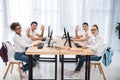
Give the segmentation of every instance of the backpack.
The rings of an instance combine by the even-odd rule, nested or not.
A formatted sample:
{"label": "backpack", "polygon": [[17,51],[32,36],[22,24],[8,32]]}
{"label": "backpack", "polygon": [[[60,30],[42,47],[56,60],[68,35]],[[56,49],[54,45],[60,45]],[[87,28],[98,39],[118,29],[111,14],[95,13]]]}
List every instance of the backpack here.
{"label": "backpack", "polygon": [[7,66],[8,58],[8,50],[6,45],[3,41],[2,43],[2,46],[0,50],[0,55],[4,63],[5,62]]}
{"label": "backpack", "polygon": [[112,61],[112,57],[114,53],[113,52],[111,48],[109,46],[108,48],[104,50],[104,53],[102,62],[106,67],[110,65]]}

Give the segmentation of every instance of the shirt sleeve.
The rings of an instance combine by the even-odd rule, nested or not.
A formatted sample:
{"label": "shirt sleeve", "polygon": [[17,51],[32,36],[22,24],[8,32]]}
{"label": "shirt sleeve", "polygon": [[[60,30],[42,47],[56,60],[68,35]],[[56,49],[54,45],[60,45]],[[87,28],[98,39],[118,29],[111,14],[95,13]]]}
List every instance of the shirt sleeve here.
{"label": "shirt sleeve", "polygon": [[98,40],[97,41],[94,45],[87,45],[87,47],[95,51],[99,48],[99,45],[100,47],[103,43],[103,39],[102,38]]}
{"label": "shirt sleeve", "polygon": [[17,36],[15,36],[14,39],[13,39],[16,44],[24,48],[29,47],[34,45],[32,44],[26,43],[24,39],[24,38]]}

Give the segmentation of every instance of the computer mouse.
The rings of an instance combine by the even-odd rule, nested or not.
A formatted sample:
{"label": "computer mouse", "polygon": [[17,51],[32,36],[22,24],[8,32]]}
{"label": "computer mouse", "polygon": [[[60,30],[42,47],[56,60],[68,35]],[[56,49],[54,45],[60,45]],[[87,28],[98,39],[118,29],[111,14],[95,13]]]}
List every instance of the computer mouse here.
{"label": "computer mouse", "polygon": [[44,37],[40,40],[45,41],[47,39]]}
{"label": "computer mouse", "polygon": [[38,45],[38,49],[42,49],[44,47],[44,43],[42,43]]}

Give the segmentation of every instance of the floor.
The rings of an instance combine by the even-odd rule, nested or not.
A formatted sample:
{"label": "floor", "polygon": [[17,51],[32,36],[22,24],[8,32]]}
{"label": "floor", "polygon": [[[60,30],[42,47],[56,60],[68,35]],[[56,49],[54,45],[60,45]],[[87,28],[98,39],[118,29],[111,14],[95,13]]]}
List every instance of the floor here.
{"label": "floor", "polygon": [[[44,79],[52,78],[53,80],[54,76],[54,63],[50,62],[39,62],[39,64],[34,68],[33,75],[34,79],[40,78],[42,79],[46,78]],[[108,80],[120,80],[120,68],[119,70],[120,66],[120,53],[115,53],[113,57],[113,60],[111,64],[109,65],[111,66],[105,67],[103,64],[103,70],[104,68],[105,75],[107,79]],[[71,71],[73,71],[75,69],[76,65],[75,63],[65,63],[64,71],[65,79],[69,79],[68,78],[72,80],[77,79],[84,80],[84,75],[85,77],[84,72],[85,71],[83,66],[83,69],[79,72],[81,73],[70,76]],[[9,72],[7,75],[5,80],[17,80],[21,79],[19,77],[17,66],[14,66],[14,69],[12,74]],[[91,80],[103,80],[103,78],[100,74],[98,70],[98,69],[93,67],[92,70],[91,76]],[[3,80],[3,74],[4,74],[7,67],[2,61],[1,57],[0,59],[0,80]],[[62,80],[60,78],[61,75],[60,74],[61,69],[60,71],[61,64],[59,62],[58,64],[58,80]],[[28,72],[23,79],[24,80],[28,80]]]}

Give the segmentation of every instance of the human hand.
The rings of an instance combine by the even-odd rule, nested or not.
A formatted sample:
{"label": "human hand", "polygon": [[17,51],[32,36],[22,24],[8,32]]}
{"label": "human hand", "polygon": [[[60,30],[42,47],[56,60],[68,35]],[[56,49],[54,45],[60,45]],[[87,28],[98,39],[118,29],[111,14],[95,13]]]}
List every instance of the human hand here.
{"label": "human hand", "polygon": [[75,27],[75,31],[79,31],[79,26],[78,25]]}
{"label": "human hand", "polygon": [[85,48],[83,49],[87,48],[86,44],[85,44],[81,42],[79,44],[83,47],[81,48]]}
{"label": "human hand", "polygon": [[44,31],[45,27],[44,25],[41,25],[40,30],[43,31]]}
{"label": "human hand", "polygon": [[41,42],[38,42],[33,45],[33,46],[37,46],[41,44]]}
{"label": "human hand", "polygon": [[83,35],[79,35],[79,38],[83,37]]}
{"label": "human hand", "polygon": [[82,45],[82,48],[86,49],[88,47],[86,45]]}

